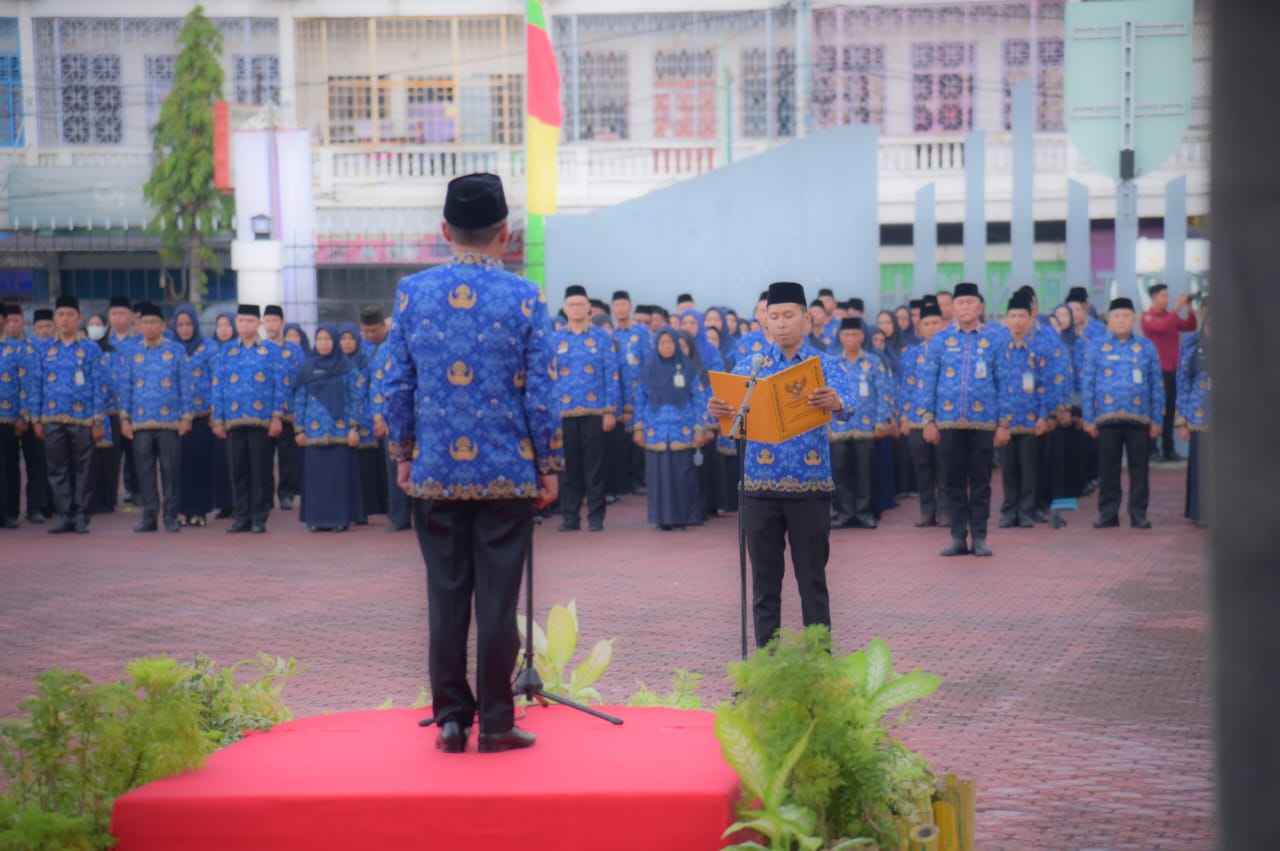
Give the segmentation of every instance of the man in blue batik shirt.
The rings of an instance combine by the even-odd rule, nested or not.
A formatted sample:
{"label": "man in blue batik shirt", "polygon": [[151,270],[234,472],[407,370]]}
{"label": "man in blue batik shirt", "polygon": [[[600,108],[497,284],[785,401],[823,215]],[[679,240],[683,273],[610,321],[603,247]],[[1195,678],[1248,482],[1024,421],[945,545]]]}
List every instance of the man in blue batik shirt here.
{"label": "man in blue batik shirt", "polygon": [[[818,428],[775,445],[747,440],[744,467],[744,497],[740,509],[753,571],[753,612],[756,647],[766,646],[781,625],[781,586],[785,570],[784,549],[789,538],[804,623],[831,626],[829,598],[825,572],[830,550],[831,498],[834,490],[827,428]],[[846,373],[837,360],[820,352],[809,343],[806,333],[806,301],[803,286],[792,282],[771,283],[767,297],[766,319],[771,340],[759,353],[765,358],[758,375],[765,378],[813,357],[820,357],[825,385],[809,395],[808,403],[846,420],[854,411]],[[707,409],[717,418],[732,418],[736,412],[721,398],[712,398]],[[734,374],[750,375],[751,355],[735,366]]]}
{"label": "man in blue batik shirt", "polygon": [[[534,509],[555,500],[563,458],[551,325],[540,287],[501,268],[509,233],[508,210],[499,177],[476,173],[450,181],[444,207],[443,234],[457,252],[452,261],[405,278],[398,286],[388,349],[385,413],[391,455],[398,461],[397,482],[414,499],[413,517],[427,572],[429,628],[429,670],[438,748],[450,754],[466,750],[474,717],[479,715],[479,751],[501,751],[532,746],[534,736],[515,727],[511,678],[519,645],[516,618],[522,564],[531,541]],[[475,693],[467,677],[468,636],[473,591],[478,641]]]}
{"label": "man in blue batik shirt", "polygon": [[188,370],[185,349],[181,344],[164,339],[165,326],[161,308],[146,301],[137,306],[141,338],[126,355],[125,381],[121,384],[121,434],[131,442],[144,516],[133,530],[142,533],[156,531],[161,508],[156,476],[158,470],[163,486],[163,521],[166,532],[179,533],[178,502],[180,489],[181,437],[190,431],[193,415],[191,378]]}

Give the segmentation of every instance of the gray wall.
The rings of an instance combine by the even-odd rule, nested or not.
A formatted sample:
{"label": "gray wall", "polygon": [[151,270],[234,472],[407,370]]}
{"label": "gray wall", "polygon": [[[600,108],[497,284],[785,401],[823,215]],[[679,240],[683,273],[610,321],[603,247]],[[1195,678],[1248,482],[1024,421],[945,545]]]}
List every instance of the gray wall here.
{"label": "gray wall", "polygon": [[811,300],[820,287],[832,287],[838,299],[859,296],[875,304],[879,293],[877,177],[877,130],[869,127],[847,126],[830,129],[622,204],[583,215],[559,215],[547,217],[547,288],[550,306],[557,308],[565,285],[582,282],[592,296],[608,300],[613,290],[628,289],[635,302],[673,306],[677,293],[691,292],[701,308],[718,303],[751,310],[757,294],[773,280],[794,280],[803,283]]}

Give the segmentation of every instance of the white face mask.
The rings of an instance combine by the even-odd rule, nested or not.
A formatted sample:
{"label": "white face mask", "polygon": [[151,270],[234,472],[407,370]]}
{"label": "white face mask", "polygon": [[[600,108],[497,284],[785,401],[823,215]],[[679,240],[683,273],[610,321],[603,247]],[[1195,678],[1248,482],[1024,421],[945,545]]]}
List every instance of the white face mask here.
{"label": "white face mask", "polygon": [[90,339],[94,341],[98,341],[102,339],[106,336],[107,329],[105,325],[91,325],[87,327],[87,334]]}

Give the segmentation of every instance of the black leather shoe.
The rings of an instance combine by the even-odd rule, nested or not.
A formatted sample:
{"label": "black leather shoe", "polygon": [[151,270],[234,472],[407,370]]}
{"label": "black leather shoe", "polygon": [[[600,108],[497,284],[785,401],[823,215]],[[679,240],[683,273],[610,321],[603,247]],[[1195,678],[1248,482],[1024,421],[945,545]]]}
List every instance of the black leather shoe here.
{"label": "black leather shoe", "polygon": [[237,520],[230,525],[226,530],[227,533],[246,533],[250,531],[251,526],[249,521]]}
{"label": "black leather shoe", "polygon": [[81,514],[76,517],[74,523],[73,531],[78,534],[87,534],[89,531],[89,519],[87,515]]}
{"label": "black leather shoe", "polygon": [[280,508],[283,510],[292,510],[294,503],[293,497],[280,497]]}
{"label": "black leather shoe", "polygon": [[966,543],[963,539],[953,539],[950,545],[939,554],[944,557],[951,557],[965,555],[969,554],[969,550]]}
{"label": "black leather shoe", "polygon": [[132,530],[136,533],[140,533],[157,532],[157,522],[153,520],[142,519]]}
{"label": "black leather shoe", "polygon": [[502,733],[480,733],[478,746],[479,752],[495,752],[532,747],[536,741],[536,736],[513,726],[509,731]]}
{"label": "black leather shoe", "polygon": [[984,538],[975,538],[973,542],[972,551],[972,555],[979,557],[990,557],[993,555],[992,551],[987,545]]}
{"label": "black leather shoe", "polygon": [[42,524],[47,521],[44,516],[38,513],[28,513],[27,518],[28,522],[34,524]]}
{"label": "black leather shoe", "polygon": [[998,528],[1006,529],[1015,527],[1017,523],[1016,519],[1011,517],[1002,516],[998,523]]}
{"label": "black leather shoe", "polygon": [[0,523],[4,528],[11,529],[19,528],[19,522],[16,517],[5,517]]}
{"label": "black leather shoe", "polygon": [[1116,528],[1120,526],[1119,519],[1115,518],[1107,519],[1099,518],[1093,522],[1093,527],[1098,529],[1105,528]]}
{"label": "black leather shoe", "polygon": [[573,523],[566,521],[560,525],[559,530],[561,532],[579,531],[581,527],[579,523]]}
{"label": "black leather shoe", "polygon": [[1031,517],[1034,523],[1046,523],[1049,521],[1048,512],[1041,510],[1036,510]]}
{"label": "black leather shoe", "polygon": [[1141,529],[1150,529],[1152,525],[1146,518],[1136,518],[1138,519],[1131,518],[1131,522],[1130,524],[1132,528]]}
{"label": "black leather shoe", "polygon": [[408,530],[412,528],[410,523],[401,524],[393,523],[386,528],[386,532],[390,533],[404,531]]}
{"label": "black leather shoe", "polygon": [[257,534],[261,534],[266,532],[266,528],[264,523],[260,522],[254,522],[250,528],[250,532]]}
{"label": "black leather shoe", "polygon": [[632,490],[633,495],[640,496],[647,496],[647,490],[645,486],[641,485],[636,487]]}
{"label": "black leather shoe", "polygon": [[858,516],[854,518],[854,525],[856,528],[869,529],[877,529],[878,523],[874,516]]}
{"label": "black leather shoe", "polygon": [[938,524],[935,517],[921,517],[915,522],[914,526],[917,528],[936,527]]}
{"label": "black leather shoe", "polygon": [[832,518],[831,527],[833,529],[839,529],[850,528],[854,526],[854,521],[852,517],[842,516],[839,516]]}
{"label": "black leather shoe", "polygon": [[75,532],[75,522],[69,518],[64,518],[56,521],[54,525],[47,530],[49,534],[60,534]]}
{"label": "black leather shoe", "polygon": [[436,748],[446,753],[460,753],[466,750],[470,732],[470,728],[461,726],[457,721],[446,721],[440,728],[436,741]]}
{"label": "black leather shoe", "polygon": [[169,533],[176,533],[181,531],[181,527],[179,523],[176,519],[168,519],[164,521],[165,531]]}
{"label": "black leather shoe", "polygon": [[1030,529],[1035,527],[1036,521],[1031,517],[1022,517],[1017,524],[1018,528]]}
{"label": "black leather shoe", "polygon": [[1163,454],[1162,458],[1165,463],[1175,463],[1185,461],[1186,459],[1175,451]]}
{"label": "black leather shoe", "polygon": [[218,511],[215,515],[215,519],[226,519],[232,516],[233,512],[228,509],[223,509]]}
{"label": "black leather shoe", "polygon": [[589,520],[588,526],[589,532],[600,532],[604,530],[604,524],[602,520]]}

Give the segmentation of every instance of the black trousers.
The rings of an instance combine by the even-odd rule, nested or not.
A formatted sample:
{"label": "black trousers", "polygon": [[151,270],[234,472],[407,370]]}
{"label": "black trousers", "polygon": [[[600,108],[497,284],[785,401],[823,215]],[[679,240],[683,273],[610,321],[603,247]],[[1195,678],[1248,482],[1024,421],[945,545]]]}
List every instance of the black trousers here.
{"label": "black trousers", "polygon": [[51,516],[53,512],[52,494],[48,476],[48,470],[45,441],[35,436],[34,429],[29,425],[19,441],[27,477],[26,488],[28,516]]}
{"label": "black trousers", "polygon": [[1193,431],[1190,435],[1186,484],[1186,497],[1185,516],[1199,523],[1203,520],[1207,521],[1207,503],[1204,499],[1203,491],[1205,479],[1202,473],[1202,466],[1205,462],[1209,437],[1209,431]]}
{"label": "black trousers", "polygon": [[388,489],[388,512],[389,522],[393,525],[405,527],[411,525],[411,513],[409,496],[397,485],[398,465],[390,456],[386,439],[380,439],[378,448],[386,462]]}
{"label": "black trousers", "polygon": [[565,469],[561,475],[560,504],[564,521],[572,525],[580,523],[581,502],[586,496],[589,519],[603,521],[606,512],[605,489],[605,435],[602,415],[563,417],[562,423],[565,458]]}
{"label": "black trousers", "polygon": [[296,430],[293,422],[283,421],[281,435],[275,439],[273,448],[276,458],[278,481],[277,494],[282,499],[296,497],[300,491],[299,474],[300,465],[297,460],[297,447],[295,441]]}
{"label": "black trousers", "polygon": [[176,430],[160,429],[137,430],[131,442],[140,495],[142,502],[144,521],[155,522],[161,509],[159,490],[156,477],[158,471],[163,489],[163,517],[166,522],[177,520],[179,503],[181,458],[181,438]]}
{"label": "black trousers", "polygon": [[234,508],[233,514],[236,521],[265,523],[271,511],[273,490],[272,451],[274,440],[268,436],[267,428],[259,426],[242,426],[228,430],[226,439],[228,464],[231,476]]}
{"label": "black trousers", "polygon": [[1000,449],[1000,466],[1004,492],[1001,507],[1001,516],[1016,522],[1020,519],[1031,520],[1037,508],[1038,492],[1038,473],[1041,439],[1031,434],[1016,434],[1011,436],[1010,443]]}
{"label": "black trousers", "polygon": [[1100,426],[1097,442],[1099,462],[1099,480],[1098,501],[1099,519],[1108,522],[1118,518],[1122,495],[1121,486],[1122,456],[1127,455],[1130,488],[1128,505],[1131,521],[1146,520],[1149,500],[1149,482],[1150,430],[1148,426],[1135,424],[1114,424]]}
{"label": "black trousers", "polygon": [[1166,458],[1171,458],[1175,451],[1174,439],[1175,431],[1174,426],[1177,385],[1175,371],[1162,371],[1165,402],[1162,420],[1161,449]]}
{"label": "black trousers", "polygon": [[69,519],[89,513],[91,488],[91,469],[94,447],[91,427],[58,423],[44,424],[44,436],[49,479],[55,512],[60,518]]}
{"label": "black trousers", "polygon": [[793,568],[800,596],[803,622],[805,626],[816,624],[831,625],[829,597],[825,571],[829,556],[830,514],[828,497],[790,499],[747,495],[741,500],[740,510],[753,576],[753,616],[756,647],[764,647],[781,626],[781,588],[785,569],[784,550],[786,541],[790,543]]}
{"label": "black trousers", "polygon": [[[427,574],[429,629],[429,677],[436,723],[452,721],[468,727],[478,709],[481,733],[503,733],[515,723],[512,678],[520,642],[516,618],[524,558],[530,545],[532,530],[532,501],[523,499],[458,501],[414,499],[413,504],[414,523]],[[474,694],[467,679],[468,638],[473,595],[477,625],[477,688]]]}
{"label": "black trousers", "polygon": [[619,422],[612,431],[605,433],[604,437],[606,460],[606,492],[610,495],[622,495],[632,493],[631,477],[631,455],[630,450],[633,445],[632,433],[624,428]]}
{"label": "black trousers", "polygon": [[942,429],[941,434],[941,445],[945,477],[945,497],[946,509],[951,517],[952,539],[965,539],[970,531],[974,539],[985,539],[990,511],[991,484],[994,432],[972,429]]}
{"label": "black trousers", "polygon": [[934,519],[946,511],[944,488],[944,463],[940,446],[929,444],[924,439],[922,427],[913,427],[908,436],[910,455],[920,502],[921,517],[925,519]]}
{"label": "black trousers", "polygon": [[833,441],[831,445],[832,470],[839,507],[839,521],[844,522],[854,517],[862,521],[874,521],[872,505],[872,490],[875,443],[870,438]]}
{"label": "black trousers", "polygon": [[0,423],[0,518],[15,520],[20,516],[21,494],[20,449],[14,423]]}
{"label": "black trousers", "polygon": [[[112,439],[111,449],[112,453],[113,485],[119,484],[121,468],[123,465],[123,479],[124,489],[127,494],[137,494],[139,488],[137,475],[133,459],[132,441],[121,436],[119,415],[111,415]],[[111,500],[113,509],[116,502],[116,490],[113,486]]]}

